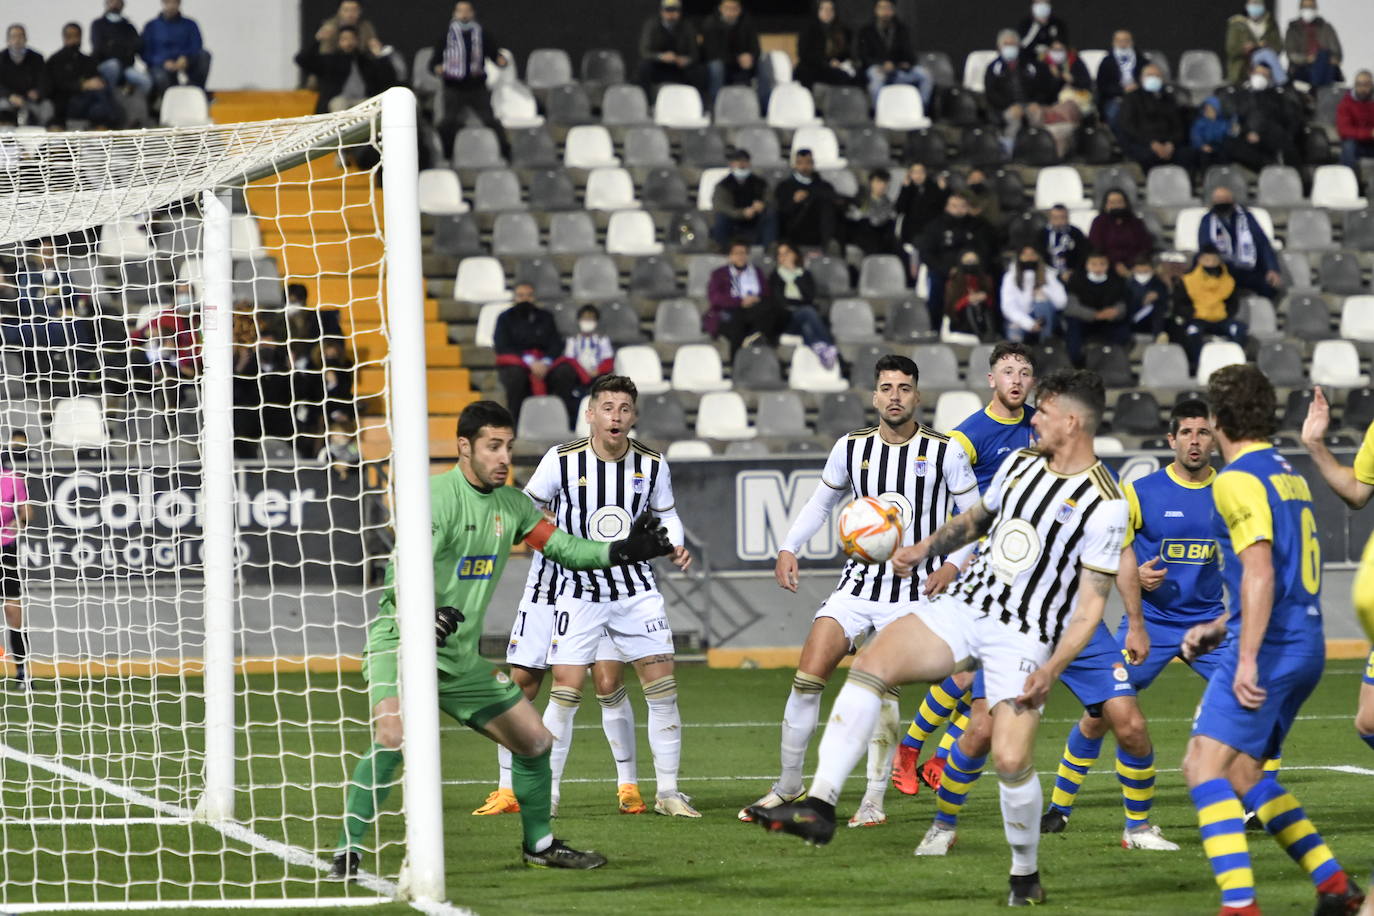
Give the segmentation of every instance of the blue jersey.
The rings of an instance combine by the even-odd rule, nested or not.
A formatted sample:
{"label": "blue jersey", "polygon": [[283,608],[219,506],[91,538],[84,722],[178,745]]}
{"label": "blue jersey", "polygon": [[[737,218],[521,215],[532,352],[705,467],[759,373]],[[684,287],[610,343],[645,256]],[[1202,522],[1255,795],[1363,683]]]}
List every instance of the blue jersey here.
{"label": "blue jersey", "polygon": [[1229,625],[1233,638],[1239,638],[1242,609],[1240,605],[1242,567],[1237,554],[1258,541],[1268,541],[1272,546],[1274,580],[1271,616],[1262,647],[1298,655],[1325,656],[1320,603],[1321,557],[1309,485],[1276,450],[1267,445],[1248,445],[1218,474],[1212,487],[1217,513],[1215,529],[1221,552],[1223,573],[1233,604]]}
{"label": "blue jersey", "polygon": [[1177,477],[1172,464],[1124,486],[1129,507],[1128,543],[1134,547],[1137,563],[1144,564],[1156,556],[1167,575],[1154,591],[1141,591],[1143,614],[1147,622],[1189,625],[1214,620],[1223,614],[1223,582],[1214,533],[1214,506],[1211,488],[1216,475],[1213,471],[1203,483],[1193,483]]}
{"label": "blue jersey", "polygon": [[1018,419],[1011,420],[993,416],[986,407],[972,414],[957,426],[950,437],[964,447],[974,471],[980,493],[986,492],[987,486],[1007,456],[1018,450],[1033,446],[1036,440],[1030,423],[1035,411],[1034,407],[1025,404]]}

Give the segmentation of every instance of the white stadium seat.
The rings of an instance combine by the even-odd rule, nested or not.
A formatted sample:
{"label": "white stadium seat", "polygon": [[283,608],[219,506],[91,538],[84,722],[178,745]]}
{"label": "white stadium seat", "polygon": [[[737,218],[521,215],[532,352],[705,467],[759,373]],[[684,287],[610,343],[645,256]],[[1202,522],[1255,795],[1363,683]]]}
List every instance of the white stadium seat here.
{"label": "white stadium seat", "polygon": [[1203,217],[1207,214],[1209,208],[1201,207],[1185,207],[1179,210],[1174,227],[1174,248],[1181,252],[1194,252],[1198,250],[1198,235]]}
{"label": "white stadium seat", "polygon": [[475,256],[462,259],[459,264],[455,278],[454,299],[459,301],[484,303],[508,300],[511,292],[507,289],[505,275],[499,260],[489,256]]}
{"label": "white stadium seat", "polygon": [[1345,210],[1363,209],[1367,204],[1367,200],[1360,196],[1357,177],[1351,169],[1344,165],[1323,165],[1317,167],[1314,173],[1311,197],[1312,207]]}
{"label": "white stadium seat", "polygon": [[589,173],[585,193],[585,205],[587,209],[607,211],[630,209],[638,209],[642,204],[636,199],[633,181],[627,170],[617,167],[595,168]]}
{"label": "white stadium seat", "polygon": [[139,260],[152,256],[153,249],[148,236],[142,225],[130,219],[102,225],[97,252],[100,257],[121,260]]}
{"label": "white stadium seat", "polygon": [[777,49],[765,52],[768,62],[772,70],[773,82],[774,87],[793,82],[794,78],[794,70],[791,56],[785,51]]}
{"label": "white stadium seat", "polygon": [[877,127],[888,130],[906,130],[930,128],[932,122],[925,114],[921,96],[914,86],[903,84],[895,84],[882,87],[875,108],[874,121]]}
{"label": "white stadium seat", "polygon": [[702,170],[698,183],[697,202],[699,210],[708,211],[712,210],[712,198],[715,188],[729,173],[729,169],[725,167],[710,167]]}
{"label": "white stadium seat", "polygon": [[619,166],[622,161],[615,154],[611,136],[605,127],[598,125],[580,125],[569,128],[565,142],[564,165],[569,168],[588,169]]}
{"label": "white stadium seat", "polygon": [[1040,170],[1037,178],[1035,192],[1035,209],[1047,210],[1057,205],[1062,205],[1072,210],[1093,208],[1093,201],[1086,197],[1081,177],[1077,169],[1071,166],[1049,166]]}
{"label": "white stadium seat", "polygon": [[620,210],[611,214],[607,230],[606,249],[607,253],[615,255],[642,256],[661,254],[664,246],[655,240],[655,227],[651,214],[642,210]]}
{"label": "white stadium seat", "polygon": [[1312,383],[1333,388],[1347,388],[1362,387],[1369,384],[1369,377],[1361,373],[1359,351],[1355,344],[1348,340],[1325,340],[1317,342],[1313,349],[1310,376]]}
{"label": "white stadium seat", "polygon": [[230,246],[232,258],[236,260],[255,260],[268,257],[263,245],[261,232],[256,218],[248,214],[232,214],[230,218]]}
{"label": "white stadium seat", "polygon": [[420,212],[426,214],[441,215],[466,213],[470,209],[463,199],[460,177],[453,170],[445,168],[432,168],[420,171],[418,179],[418,189],[417,194]]}
{"label": "white stadium seat", "polygon": [[689,129],[709,126],[710,120],[704,113],[700,94],[694,87],[680,84],[665,84],[659,88],[654,105],[653,115],[655,123],[665,127]]}
{"label": "white stadium seat", "polygon": [[494,344],[494,333],[497,320],[502,313],[512,306],[510,302],[506,302],[484,304],[479,312],[474,337],[474,344],[479,347],[491,348]]}
{"label": "white stadium seat", "polygon": [[622,346],[616,353],[614,360],[614,373],[631,377],[641,394],[658,394],[668,391],[670,386],[663,376],[662,363],[653,347],[645,345]]}
{"label": "white stadium seat", "polygon": [[1199,356],[1196,382],[1199,387],[1205,387],[1214,372],[1227,366],[1246,363],[1246,357],[1243,349],[1238,343],[1214,340],[1204,344]]}
{"label": "white stadium seat", "polygon": [[1374,296],[1368,295],[1347,296],[1342,306],[1340,326],[1340,336],[1348,340],[1367,342],[1374,341]]}
{"label": "white stadium seat", "polygon": [[819,125],[822,121],[816,116],[814,100],[809,89],[799,83],[793,82],[776,87],[770,96],[766,118],[768,125],[775,128],[792,129]]}
{"label": "white stadium seat", "polygon": [[188,85],[184,86],[176,85],[168,88],[163,95],[159,117],[160,125],[168,127],[185,127],[207,125],[211,123],[208,101],[205,91],[199,87]]}
{"label": "white stadium seat", "polygon": [[505,129],[514,129],[538,127],[544,125],[544,118],[538,113],[536,100],[527,88],[517,83],[501,82],[493,91],[491,97],[492,109]]}
{"label": "white stadium seat", "polygon": [[948,433],[970,416],[983,408],[983,397],[971,391],[947,391],[940,394],[936,402],[932,426],[939,432]]}
{"label": "white stadium seat", "polygon": [[789,374],[789,387],[794,390],[818,392],[837,392],[849,390],[850,385],[844,378],[838,360],[832,368],[826,369],[815,352],[808,347],[799,347],[793,350]]}
{"label": "white stadium seat", "polygon": [[98,398],[82,396],[57,400],[54,405],[49,438],[53,445],[74,448],[100,448],[108,443],[109,438],[102,407]]}
{"label": "white stadium seat", "polygon": [[699,439],[743,440],[756,438],[757,430],[749,425],[746,405],[740,395],[732,391],[704,393],[699,406],[695,433]]}
{"label": "white stadium seat", "polygon": [[723,368],[719,354],[715,347],[709,344],[688,344],[679,347],[674,356],[671,383],[673,389],[698,393],[725,391],[731,390],[733,383],[723,378]]}
{"label": "white stadium seat", "polygon": [[969,53],[965,61],[963,81],[964,87],[974,92],[981,94],[985,91],[985,77],[988,66],[999,56],[997,50],[977,50]]}
{"label": "white stadium seat", "polygon": [[709,443],[696,439],[674,441],[670,444],[665,453],[666,457],[671,460],[707,458],[713,457],[714,454]]}
{"label": "white stadium seat", "polygon": [[848,161],[840,155],[838,140],[832,128],[821,126],[800,128],[794,132],[791,148],[791,154],[794,158],[799,149],[810,149],[813,154],[816,170],[841,169],[848,165]]}

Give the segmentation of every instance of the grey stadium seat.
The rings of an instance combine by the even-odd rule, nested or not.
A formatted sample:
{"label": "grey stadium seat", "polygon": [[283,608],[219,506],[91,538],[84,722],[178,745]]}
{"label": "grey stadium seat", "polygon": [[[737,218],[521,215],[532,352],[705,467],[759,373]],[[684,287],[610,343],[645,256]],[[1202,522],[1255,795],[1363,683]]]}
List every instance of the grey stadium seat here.
{"label": "grey stadium seat", "polygon": [[851,165],[864,169],[870,169],[890,166],[892,161],[890,145],[885,131],[871,126],[865,127],[852,127],[844,131],[845,155]]}
{"label": "grey stadium seat", "polygon": [[1138,391],[1127,391],[1119,397],[1114,407],[1111,428],[1115,432],[1139,436],[1147,436],[1156,435],[1164,430],[1160,415],[1160,406],[1152,393]]}
{"label": "grey stadium seat", "polygon": [[1267,298],[1256,295],[1249,295],[1242,298],[1240,311],[1237,317],[1247,325],[1249,335],[1259,341],[1270,341],[1278,339],[1283,336],[1278,329],[1277,313],[1273,303]]}
{"label": "grey stadium seat", "polygon": [[1098,209],[1102,208],[1105,195],[1112,190],[1123,191],[1134,209],[1138,209],[1141,203],[1140,189],[1131,171],[1125,166],[1105,166],[1098,170],[1093,181],[1093,199]]}
{"label": "grey stadium seat", "polygon": [[540,240],[539,228],[533,216],[526,212],[507,212],[498,214],[493,225],[492,238],[492,254],[499,256],[506,256],[540,254],[544,252],[544,247]]}
{"label": "grey stadium seat", "polygon": [[491,169],[479,173],[474,189],[474,209],[479,212],[496,212],[510,210],[523,210],[528,209],[521,199],[520,183],[514,172],[507,169]]}
{"label": "grey stadium seat", "polygon": [[977,387],[989,370],[989,361],[996,346],[994,343],[978,343],[970,351],[966,365],[966,376],[969,380],[971,387]]}
{"label": "grey stadium seat", "polygon": [[523,257],[518,261],[514,274],[514,283],[529,283],[535,287],[537,298],[545,300],[561,297],[563,293],[559,272],[556,265],[550,259],[539,257]]}
{"label": "grey stadium seat", "polygon": [[[1177,388],[1191,380],[1187,358],[1181,346],[1171,343],[1149,345],[1143,353],[1140,386],[1146,388]],[[1037,366],[1037,374],[1043,374],[1044,370]]]}
{"label": "grey stadium seat", "polygon": [[669,166],[674,164],[671,152],[671,145],[666,133],[661,127],[652,125],[631,127],[625,133],[623,144],[623,159],[626,167],[646,167]]}
{"label": "grey stadium seat", "polygon": [[614,300],[600,306],[599,330],[610,338],[613,344],[620,346],[640,343],[644,340],[637,312],[620,300]]}
{"label": "grey stadium seat", "polygon": [[640,193],[640,198],[646,208],[657,210],[675,210],[684,209],[690,206],[689,192],[680,172],[674,167],[652,168],[646,175]]}
{"label": "grey stadium seat", "polygon": [[588,91],[598,95],[604,92],[606,87],[624,82],[626,75],[625,63],[619,51],[612,49],[591,49],[583,53],[580,69],[581,81]]}
{"label": "grey stadium seat", "polygon": [[517,438],[521,440],[548,441],[564,441],[572,437],[572,431],[569,427],[567,408],[561,398],[554,396],[530,396],[523,401],[517,421]]}
{"label": "grey stadium seat", "polygon": [[506,131],[511,151],[511,164],[518,168],[541,168],[559,165],[561,161],[557,147],[548,131],[542,127],[511,129]]}
{"label": "grey stadium seat", "polygon": [[1088,344],[1085,353],[1086,367],[1098,373],[1108,388],[1125,388],[1134,386],[1135,379],[1130,367],[1130,349],[1106,344]]}
{"label": "grey stadium seat", "polygon": [[837,343],[869,343],[877,340],[874,315],[871,307],[865,299],[840,299],[833,302],[830,313],[830,326]]}
{"label": "grey stadium seat", "polygon": [[717,254],[699,254],[691,257],[688,261],[688,271],[687,294],[695,298],[706,298],[710,274],[716,269],[726,263],[725,257]]}
{"label": "grey stadium seat", "polygon": [[1159,207],[1181,207],[1195,204],[1196,200],[1192,193],[1191,179],[1187,171],[1180,166],[1170,164],[1156,166],[1151,169],[1147,177],[1146,197],[1148,205]]}
{"label": "grey stadium seat", "polygon": [[816,283],[818,295],[826,299],[846,296],[853,292],[848,265],[841,259],[826,256],[811,260],[807,265],[807,269],[811,274]]}
{"label": "grey stadium seat", "polygon": [[1374,211],[1367,209],[1356,211],[1345,211],[1344,218],[1343,247],[1364,252],[1374,251]]}
{"label": "grey stadium seat", "polygon": [[718,129],[710,127],[680,131],[679,135],[680,149],[680,164],[687,167],[706,168],[722,166],[726,164],[725,152],[726,146],[723,136]]}
{"label": "grey stadium seat", "polygon": [[1280,429],[1286,431],[1300,431],[1309,408],[1314,398],[1314,392],[1310,389],[1297,388],[1289,392],[1280,422]]}
{"label": "grey stadium seat", "polygon": [[753,345],[747,347],[743,347],[736,353],[732,368],[732,381],[737,389],[754,390],[772,390],[786,387],[782,377],[781,366],[776,349],[770,346]]}
{"label": "grey stadium seat", "polygon": [[855,86],[833,86],[826,95],[822,108],[826,125],[835,128],[871,126],[873,122],[869,110],[869,96],[865,90]]}
{"label": "grey stadium seat", "polygon": [[1320,287],[1324,292],[1342,295],[1356,295],[1367,292],[1362,279],[1360,264],[1355,253],[1338,251],[1323,255],[1320,264]]}
{"label": "grey stadium seat", "polygon": [[1302,352],[1299,346],[1289,341],[1278,341],[1262,345],[1256,355],[1256,363],[1275,387],[1295,387],[1306,384],[1306,371],[1304,365]]}
{"label": "grey stadium seat", "polygon": [[759,396],[756,414],[756,425],[759,436],[772,437],[794,437],[810,435],[810,431],[805,422],[805,409],[799,395],[795,392],[788,390],[765,392]]}
{"label": "grey stadium seat", "polygon": [[536,171],[531,174],[529,190],[529,200],[531,208],[542,211],[571,210],[581,209],[577,201],[572,180],[562,168],[551,168]]}
{"label": "grey stadium seat", "polygon": [[896,255],[867,255],[863,260],[860,270],[858,289],[860,296],[888,298],[902,296],[907,292],[906,273],[901,261]]}
{"label": "grey stadium seat", "polygon": [[1301,176],[1294,167],[1281,165],[1268,165],[1261,170],[1258,182],[1258,203],[1266,207],[1302,207],[1308,202],[1303,192]]}
{"label": "grey stadium seat", "polygon": [[1281,265],[1281,271],[1285,276],[1287,283],[1295,290],[1313,290],[1311,261],[1306,253],[1286,250],[1278,253]]}
{"label": "grey stadium seat", "polygon": [[498,140],[494,131],[486,127],[463,127],[455,137],[452,158],[454,169],[474,169],[503,168],[507,165],[500,152]]}
{"label": "grey stadium seat", "polygon": [[748,126],[736,129],[733,134],[733,145],[748,151],[751,156],[751,163],[754,168],[766,168],[784,163],[780,145],[777,135],[772,128],[765,126]]}
{"label": "grey stadium seat", "polygon": [[644,256],[635,258],[631,268],[629,283],[629,291],[632,296],[651,299],[668,299],[679,295],[674,268],[670,259],[662,256]]}
{"label": "grey stadium seat", "polygon": [[769,455],[770,451],[766,443],[756,439],[730,441],[726,447],[724,455],[738,459],[757,458],[763,458]]}
{"label": "grey stadium seat", "polygon": [[908,343],[927,337],[931,332],[929,312],[924,303],[913,298],[891,301],[887,310],[883,336],[887,340],[897,343]]}
{"label": "grey stadium seat", "polygon": [[526,63],[525,83],[533,90],[547,89],[568,84],[573,81],[572,63],[567,52],[561,49],[541,48],[532,51]]}
{"label": "grey stadium seat", "polygon": [[966,387],[960,377],[958,360],[953,350],[945,344],[938,343],[916,346],[910,352],[920,371],[919,388],[923,391],[937,392],[951,390],[962,390]]}
{"label": "grey stadium seat", "polygon": [[1214,92],[1225,81],[1220,59],[1214,51],[1193,49],[1184,51],[1180,59],[1178,70],[1178,84],[1191,93],[1194,104],[1200,104],[1203,99]]}
{"label": "grey stadium seat", "polygon": [[469,214],[449,214],[436,217],[434,236],[432,244],[434,253],[454,257],[463,257],[486,254],[480,240],[480,229],[475,218]]}
{"label": "grey stadium seat", "polygon": [[652,123],[649,113],[647,99],[642,88],[636,85],[622,83],[608,86],[601,100],[602,116],[602,123],[608,126],[632,126]]}
{"label": "grey stadium seat", "polygon": [[593,254],[580,256],[573,268],[572,289],[573,297],[580,300],[604,300],[613,299],[622,295],[616,265],[610,257],[603,254]]}
{"label": "grey stadium seat", "polygon": [[763,122],[757,94],[753,89],[747,86],[724,86],[718,94],[713,107],[713,122],[718,126],[727,127],[759,124]]}
{"label": "grey stadium seat", "polygon": [[597,242],[595,225],[590,214],[581,210],[554,213],[550,216],[549,231],[549,249],[552,254],[577,254],[599,252],[601,249]]}
{"label": "grey stadium seat", "polygon": [[545,113],[549,123],[561,126],[571,126],[596,123],[592,113],[591,99],[583,87],[575,83],[555,87],[548,90],[545,100]]}
{"label": "grey stadium seat", "polygon": [[648,438],[661,442],[670,442],[691,437],[685,411],[681,402],[675,393],[669,392],[641,395],[639,399],[639,415],[636,425],[637,432]]}
{"label": "grey stadium seat", "polygon": [[691,299],[678,299],[666,299],[659,302],[655,317],[653,339],[663,343],[697,343],[707,339],[702,327],[702,319],[701,314]]}
{"label": "grey stadium seat", "polygon": [[[818,432],[827,437],[837,438],[862,426],[867,422],[866,417],[869,406],[859,394],[853,391],[822,394],[817,417]],[[861,374],[873,372],[871,366],[861,369],[856,366],[856,373],[867,382],[867,377]]]}
{"label": "grey stadium seat", "polygon": [[1329,211],[1325,209],[1305,208],[1290,209],[1285,247],[1289,249],[1300,251],[1328,251],[1336,248]]}
{"label": "grey stadium seat", "polygon": [[1290,337],[1309,342],[1331,339],[1336,336],[1332,330],[1331,311],[1325,299],[1320,294],[1294,292],[1289,294],[1286,304],[1286,333]]}
{"label": "grey stadium seat", "polygon": [[1248,180],[1244,171],[1239,166],[1223,165],[1214,165],[1207,169],[1202,184],[1202,200],[1210,206],[1212,190],[1223,185],[1232,191],[1236,203],[1246,205],[1250,202]]}
{"label": "grey stadium seat", "polygon": [[926,68],[936,86],[941,87],[951,87],[957,85],[958,83],[950,56],[945,52],[939,51],[918,52],[919,64]]}

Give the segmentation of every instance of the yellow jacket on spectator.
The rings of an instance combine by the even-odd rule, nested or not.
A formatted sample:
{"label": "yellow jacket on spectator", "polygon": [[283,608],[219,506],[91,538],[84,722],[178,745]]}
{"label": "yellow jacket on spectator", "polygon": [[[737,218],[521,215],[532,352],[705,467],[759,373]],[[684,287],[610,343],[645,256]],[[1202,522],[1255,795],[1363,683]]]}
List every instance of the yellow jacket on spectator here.
{"label": "yellow jacket on spectator", "polygon": [[1236,290],[1236,282],[1223,265],[1219,276],[1209,275],[1199,263],[1182,278],[1186,294],[1192,305],[1192,318],[1199,321],[1222,322],[1228,318],[1228,303]]}

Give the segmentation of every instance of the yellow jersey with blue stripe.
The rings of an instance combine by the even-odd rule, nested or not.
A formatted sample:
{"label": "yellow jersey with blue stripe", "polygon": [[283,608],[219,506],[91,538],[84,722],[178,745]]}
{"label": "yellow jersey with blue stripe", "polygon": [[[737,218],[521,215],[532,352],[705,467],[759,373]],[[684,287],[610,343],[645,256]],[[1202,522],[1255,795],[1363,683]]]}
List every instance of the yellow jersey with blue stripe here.
{"label": "yellow jersey with blue stripe", "polygon": [[1374,485],[1374,421],[1367,429],[1354,461],[1354,474],[1361,483]]}
{"label": "yellow jersey with blue stripe", "polygon": [[1024,405],[1018,418],[1011,419],[994,416],[987,406],[972,414],[957,426],[949,436],[964,447],[974,471],[980,493],[985,493],[992,479],[1009,455],[1019,450],[1032,447],[1036,441],[1030,422],[1035,413],[1035,407]]}
{"label": "yellow jersey with blue stripe", "polygon": [[1214,507],[1211,487],[1217,475],[1212,470],[1204,482],[1192,482],[1178,477],[1172,464],[1123,486],[1129,509],[1127,544],[1133,544],[1137,563],[1144,564],[1157,557],[1167,575],[1155,590],[1141,592],[1143,614],[1147,622],[1189,625],[1214,620],[1223,613],[1223,583],[1214,531]]}

